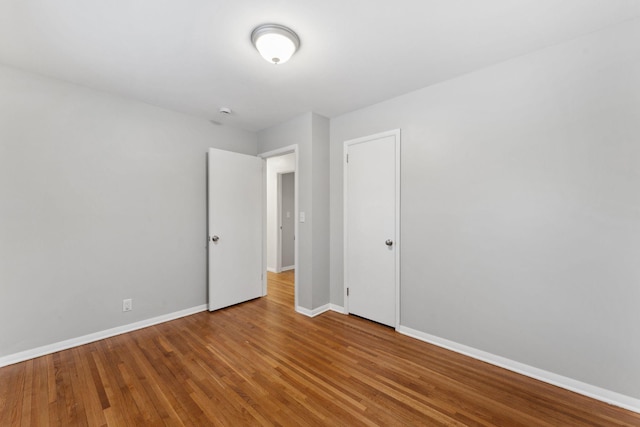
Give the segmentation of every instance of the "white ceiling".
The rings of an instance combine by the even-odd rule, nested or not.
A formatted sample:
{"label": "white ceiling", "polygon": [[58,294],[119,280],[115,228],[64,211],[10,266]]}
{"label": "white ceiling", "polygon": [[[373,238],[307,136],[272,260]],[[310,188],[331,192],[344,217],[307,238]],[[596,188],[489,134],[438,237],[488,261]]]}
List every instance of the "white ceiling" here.
{"label": "white ceiling", "polygon": [[[117,94],[254,131],[279,123],[303,112],[312,111],[331,117],[493,64],[640,16],[640,0],[246,0],[0,0],[0,63]],[[300,35],[302,49],[286,64],[275,66],[263,60],[250,43],[250,33],[257,25],[270,22],[288,25]],[[224,118],[217,111],[222,106],[230,106],[235,112]]]}

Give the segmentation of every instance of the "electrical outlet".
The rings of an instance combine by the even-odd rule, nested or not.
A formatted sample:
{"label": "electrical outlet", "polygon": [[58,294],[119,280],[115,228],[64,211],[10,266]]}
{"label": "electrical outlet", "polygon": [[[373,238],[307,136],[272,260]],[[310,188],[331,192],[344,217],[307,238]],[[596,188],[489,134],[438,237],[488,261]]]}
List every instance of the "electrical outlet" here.
{"label": "electrical outlet", "polygon": [[122,311],[124,312],[131,311],[132,309],[132,299],[124,299],[123,302],[122,307]]}

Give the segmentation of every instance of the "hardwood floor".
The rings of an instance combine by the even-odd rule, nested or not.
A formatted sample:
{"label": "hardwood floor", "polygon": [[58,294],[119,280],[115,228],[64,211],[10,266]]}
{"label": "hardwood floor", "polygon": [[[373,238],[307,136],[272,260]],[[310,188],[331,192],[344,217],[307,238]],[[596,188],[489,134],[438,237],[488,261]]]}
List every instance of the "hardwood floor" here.
{"label": "hardwood floor", "polygon": [[392,329],[355,317],[329,312],[312,319],[293,312],[293,272],[269,276],[269,296],[212,313],[205,312],[0,369],[0,425],[79,425],[98,426],[185,425],[194,426],[217,425],[241,426],[248,425],[317,426],[358,425],[579,426],[640,426],[640,414],[635,414],[395,333]]}

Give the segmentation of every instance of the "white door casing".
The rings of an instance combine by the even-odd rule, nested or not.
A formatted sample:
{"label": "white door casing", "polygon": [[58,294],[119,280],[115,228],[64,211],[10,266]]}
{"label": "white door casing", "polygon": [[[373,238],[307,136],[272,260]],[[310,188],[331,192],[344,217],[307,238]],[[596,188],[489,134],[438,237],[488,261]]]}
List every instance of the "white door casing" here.
{"label": "white door casing", "polygon": [[253,299],[264,295],[263,231],[264,175],[264,160],[258,157],[216,149],[209,149],[208,169],[208,306],[211,311]]}
{"label": "white door casing", "polygon": [[345,307],[348,312],[389,326],[398,327],[400,315],[399,306],[400,222],[400,129],[344,142],[344,265]]}

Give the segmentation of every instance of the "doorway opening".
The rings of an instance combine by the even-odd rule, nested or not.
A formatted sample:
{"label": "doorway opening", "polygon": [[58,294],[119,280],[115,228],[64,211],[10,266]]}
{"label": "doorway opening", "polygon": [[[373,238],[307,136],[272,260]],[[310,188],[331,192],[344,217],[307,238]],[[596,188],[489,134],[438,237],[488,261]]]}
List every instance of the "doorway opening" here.
{"label": "doorway opening", "polygon": [[298,161],[297,146],[289,146],[282,149],[260,154],[259,157],[266,159],[265,176],[265,242],[266,268],[268,277],[267,284],[271,281],[293,283],[294,303],[294,308],[298,306],[298,271],[297,267],[298,253],[298,207],[298,180],[297,165]]}
{"label": "doorway opening", "polygon": [[295,172],[289,172],[285,173],[278,173],[277,194],[277,222],[276,257],[276,272],[279,273],[295,269],[295,218],[294,214],[295,204]]}

